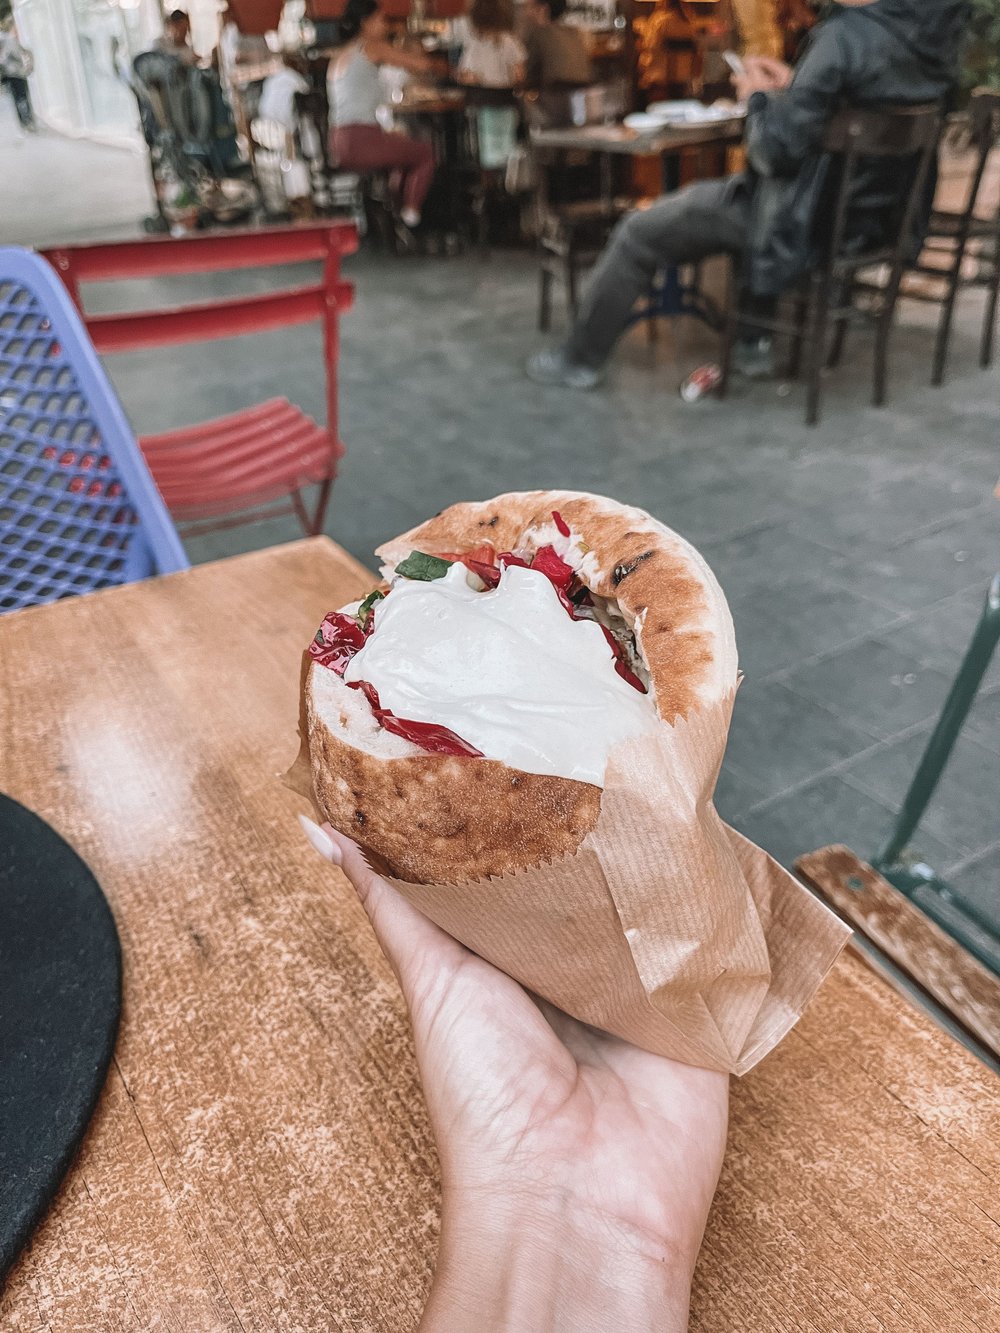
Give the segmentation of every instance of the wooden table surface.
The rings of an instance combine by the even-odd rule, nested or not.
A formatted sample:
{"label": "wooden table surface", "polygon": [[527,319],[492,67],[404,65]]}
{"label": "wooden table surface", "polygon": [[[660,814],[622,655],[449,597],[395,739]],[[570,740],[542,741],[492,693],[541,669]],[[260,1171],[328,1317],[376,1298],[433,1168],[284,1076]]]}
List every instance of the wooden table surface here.
{"label": "wooden table surface", "polygon": [[[123,1331],[405,1330],[414,1327],[432,1272],[437,1221],[436,1165],[398,991],[351,890],[304,842],[294,817],[301,804],[277,779],[295,753],[299,654],[324,613],[367,587],[365,572],[322,537],[0,618],[0,787],[41,814],[77,847],[102,882],[117,917],[124,953],[126,1004],[116,1057],[89,1135],[54,1204],[0,1296],[0,1325],[7,1333]],[[846,955],[788,1040],[752,1074],[734,1084],[729,1151],[697,1275],[691,1328],[719,1333],[885,1330],[974,1333],[1000,1328],[1000,1125],[996,1079],[851,955]]]}
{"label": "wooden table surface", "polygon": [[531,130],[531,143],[539,149],[581,150],[604,154],[645,155],[660,155],[717,142],[728,142],[742,138],[745,117],[735,116],[727,120],[687,125],[665,125],[657,131],[635,131],[620,123],[605,125],[597,124],[572,127]]}

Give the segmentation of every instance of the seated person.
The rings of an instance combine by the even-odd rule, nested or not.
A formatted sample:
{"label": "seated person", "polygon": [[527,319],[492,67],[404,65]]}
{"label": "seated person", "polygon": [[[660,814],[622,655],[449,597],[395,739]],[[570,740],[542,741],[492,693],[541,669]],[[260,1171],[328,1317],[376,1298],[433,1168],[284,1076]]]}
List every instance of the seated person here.
{"label": "seated person", "polygon": [[593,68],[584,38],[579,29],[562,22],[567,0],[525,0],[524,13],[526,24],[523,36],[527,55],[525,85],[530,89],[547,89],[552,87],[591,84],[594,80]]}
{"label": "seated person", "polygon": [[385,168],[398,173],[400,180],[400,218],[409,229],[420,223],[422,207],[433,177],[434,161],[431,145],[398,132],[386,132],[378,123],[376,112],[383,98],[378,71],[381,64],[399,67],[412,73],[425,74],[431,67],[425,55],[402,52],[388,42],[385,19],[376,0],[348,0],[338,27],[341,46],[329,65],[327,80],[330,121],[331,158],[345,171],[362,172]]}
{"label": "seated person", "polygon": [[506,0],[473,0],[458,66],[458,78],[461,82],[496,89],[511,88],[523,82],[526,62],[525,48],[513,32],[513,10]]}
{"label": "seated person", "polygon": [[153,49],[161,54],[172,56],[185,64],[193,66],[198,63],[198,58],[190,42],[190,21],[186,12],[175,8],[164,21],[164,33],[154,42]]}
{"label": "seated person", "polygon": [[297,95],[309,93],[310,85],[304,74],[304,63],[301,57],[294,53],[287,52],[282,55],[282,67],[267,77],[263,82],[257,113],[260,118],[274,121],[281,125],[290,133],[294,133],[299,125],[295,100]]}
{"label": "seated person", "polygon": [[[594,272],[586,298],[566,344],[531,358],[526,371],[537,382],[593,388],[639,297],[647,291],[662,266],[696,262],[718,253],[743,253],[745,286],[753,298],[771,302],[807,270],[812,260],[812,220],[803,225],[795,202],[810,198],[825,130],[843,103],[923,103],[941,98],[954,83],[969,6],[967,0],[844,0],[816,27],[794,71],[780,60],[748,57],[745,74],[734,80],[738,97],[749,102],[746,128],[747,172],[727,178],[698,182],[657,201],[648,209],[630,214],[618,224]],[[850,237],[870,247],[882,242],[894,199],[887,199],[885,166],[872,158],[870,169],[860,173],[849,217]],[[760,341],[737,344],[734,361],[739,370],[741,354],[752,364],[761,346]]]}

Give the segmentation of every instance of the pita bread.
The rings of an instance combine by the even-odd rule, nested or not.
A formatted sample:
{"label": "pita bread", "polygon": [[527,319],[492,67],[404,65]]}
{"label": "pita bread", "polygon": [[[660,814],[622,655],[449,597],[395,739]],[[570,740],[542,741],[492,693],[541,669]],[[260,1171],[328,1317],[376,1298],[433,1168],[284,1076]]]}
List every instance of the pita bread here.
{"label": "pita bread", "polygon": [[[329,670],[312,663],[304,678],[308,738],[316,800],[333,826],[354,838],[394,877],[418,883],[445,883],[508,874],[573,853],[597,821],[602,791],[591,784],[512,769],[500,761],[434,755],[378,726],[364,697]],[[555,491],[506,494],[488,502],[459,504],[378,549],[388,573],[414,549],[430,554],[468,550],[489,540],[498,551],[547,545],[556,535],[552,512],[557,510],[571,531],[574,547],[569,559],[586,585],[598,596],[616,600],[648,669],[653,700],[665,726],[727,696],[737,684],[737,657],[732,621],[724,595],[706,562],[691,545],[646,513],[594,495]]]}

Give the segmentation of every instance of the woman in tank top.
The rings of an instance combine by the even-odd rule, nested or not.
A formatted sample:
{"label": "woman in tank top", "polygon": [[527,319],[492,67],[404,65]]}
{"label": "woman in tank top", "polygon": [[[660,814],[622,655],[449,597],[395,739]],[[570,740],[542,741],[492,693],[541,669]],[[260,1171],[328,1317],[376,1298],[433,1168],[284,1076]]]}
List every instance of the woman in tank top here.
{"label": "woman in tank top", "polygon": [[399,51],[387,41],[385,20],[376,0],[349,0],[338,26],[342,47],[330,63],[327,77],[332,158],[345,170],[359,172],[386,169],[399,174],[400,218],[411,229],[420,223],[422,206],[433,176],[434,163],[431,145],[398,132],[387,132],[377,124],[377,108],[384,99],[377,68],[384,63],[415,73],[427,73],[430,64],[424,56]]}

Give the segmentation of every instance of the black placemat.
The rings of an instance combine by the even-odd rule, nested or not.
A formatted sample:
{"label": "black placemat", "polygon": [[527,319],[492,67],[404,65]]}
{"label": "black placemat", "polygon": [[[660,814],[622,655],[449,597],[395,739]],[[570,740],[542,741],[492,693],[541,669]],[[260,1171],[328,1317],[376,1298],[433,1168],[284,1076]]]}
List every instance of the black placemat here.
{"label": "black placemat", "polygon": [[121,964],[118,936],[110,908],[92,872],[71,847],[43,820],[10,798],[0,795],[0,1281],[7,1271],[50,1202],[80,1142],[100,1092],[114,1048],[120,1010]]}

